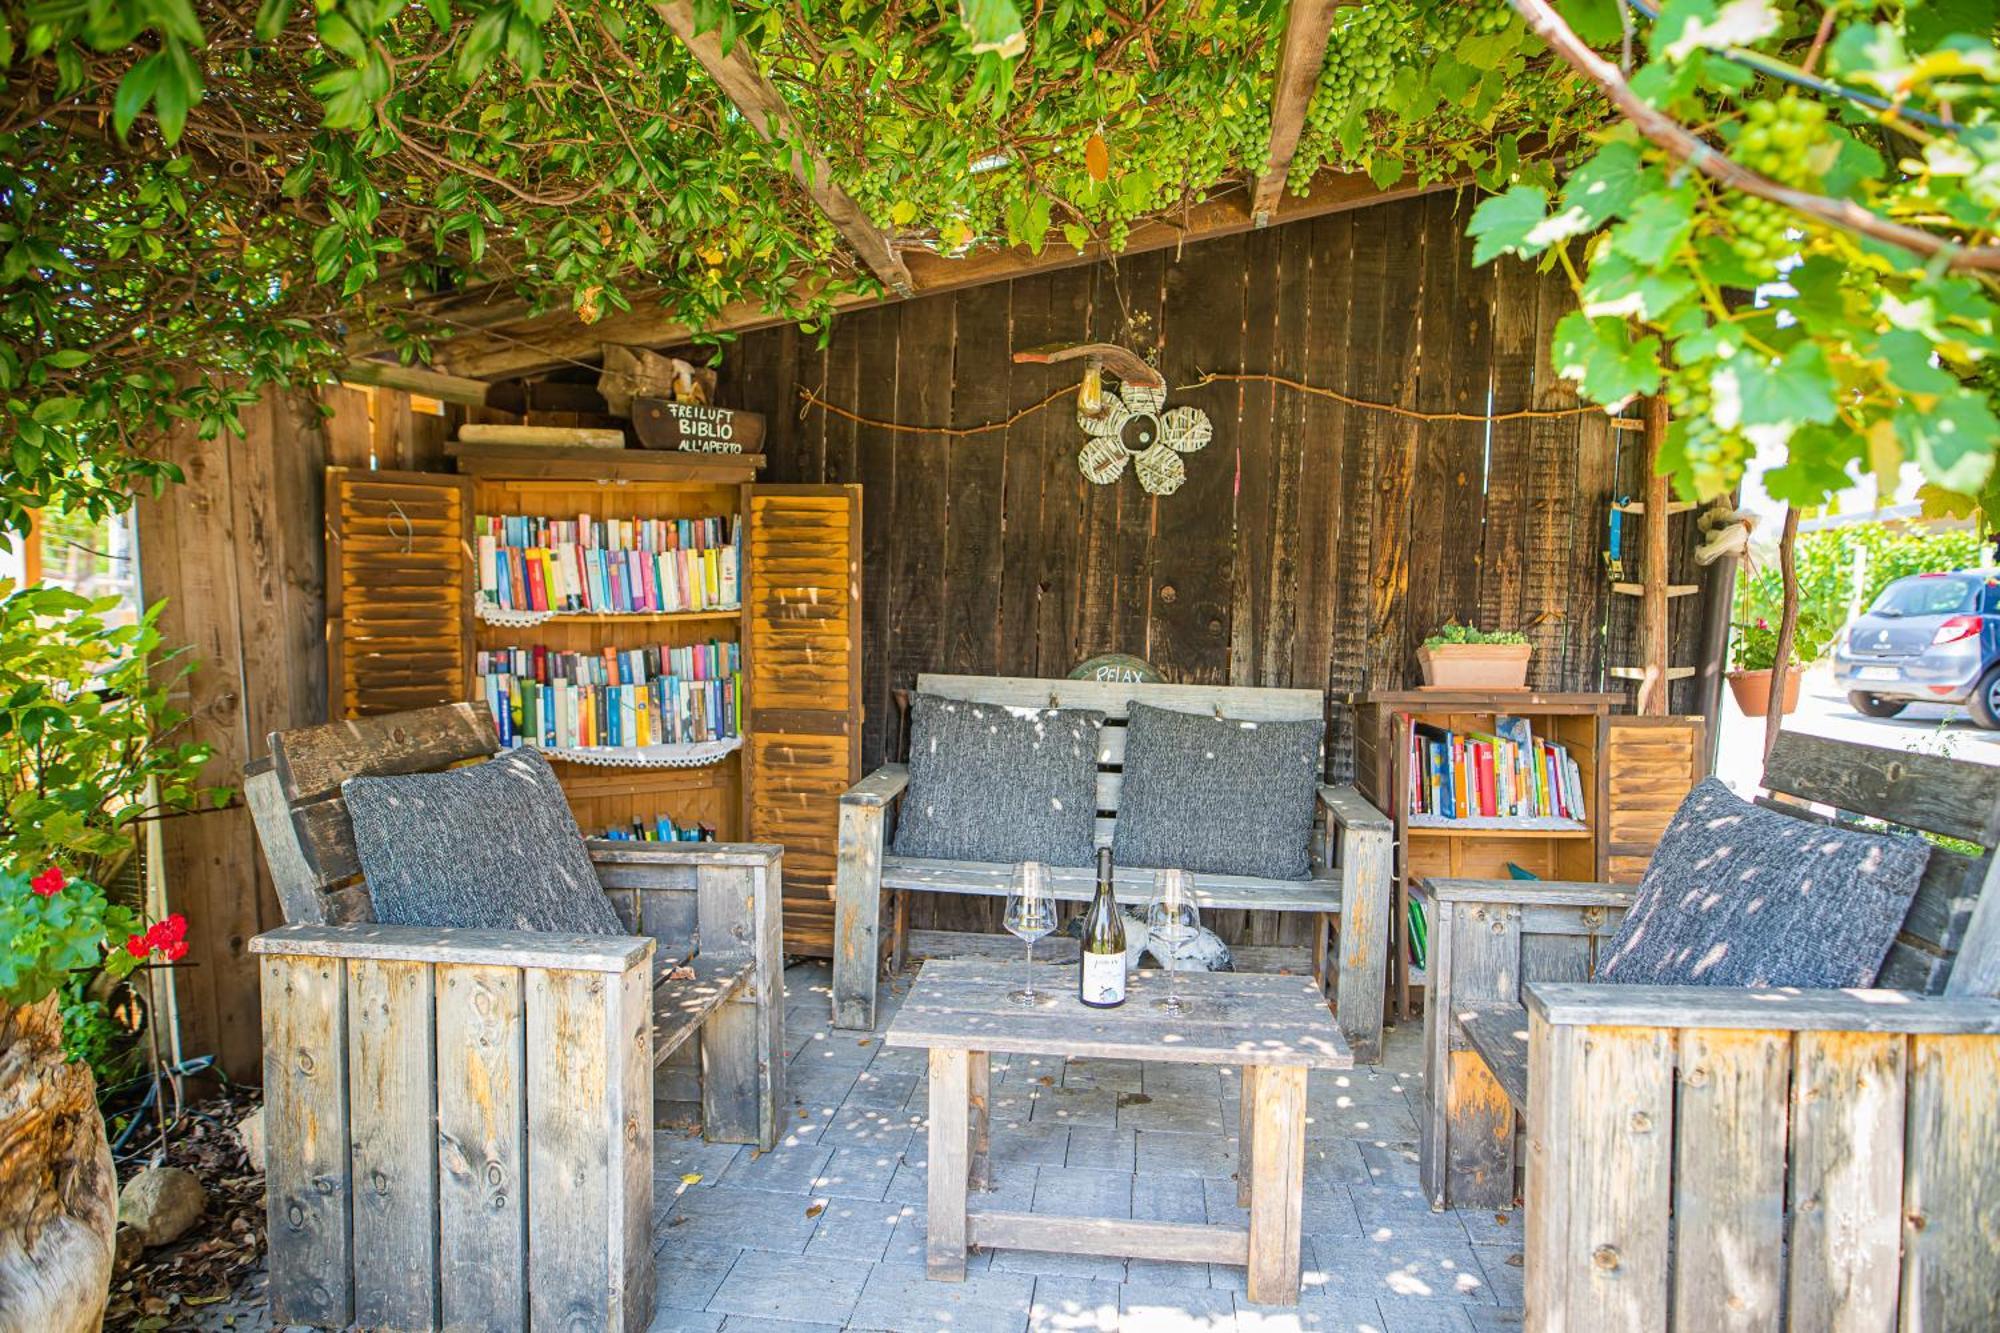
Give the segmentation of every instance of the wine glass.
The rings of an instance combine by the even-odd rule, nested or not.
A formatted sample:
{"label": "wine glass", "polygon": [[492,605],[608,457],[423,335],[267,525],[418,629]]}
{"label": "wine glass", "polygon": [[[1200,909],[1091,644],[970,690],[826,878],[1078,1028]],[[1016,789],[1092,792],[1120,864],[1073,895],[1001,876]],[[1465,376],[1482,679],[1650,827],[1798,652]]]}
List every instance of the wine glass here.
{"label": "wine glass", "polygon": [[1186,1008],[1176,993],[1175,982],[1181,948],[1195,939],[1200,928],[1199,912],[1192,893],[1191,876],[1185,870],[1167,869],[1155,873],[1155,899],[1148,908],[1147,920],[1149,939],[1161,942],[1168,975],[1168,992],[1165,997],[1154,1001],[1154,1007],[1173,1015],[1182,1014]]}
{"label": "wine glass", "polygon": [[[1034,942],[1054,931],[1056,924],[1055,900],[1049,889],[1046,865],[1030,860],[1017,865],[1003,920],[1006,929],[1026,943],[1026,963],[1032,965]],[[1009,993],[1009,1000],[1028,1007],[1039,1004],[1044,997],[1034,989],[1031,976],[1022,988]]]}

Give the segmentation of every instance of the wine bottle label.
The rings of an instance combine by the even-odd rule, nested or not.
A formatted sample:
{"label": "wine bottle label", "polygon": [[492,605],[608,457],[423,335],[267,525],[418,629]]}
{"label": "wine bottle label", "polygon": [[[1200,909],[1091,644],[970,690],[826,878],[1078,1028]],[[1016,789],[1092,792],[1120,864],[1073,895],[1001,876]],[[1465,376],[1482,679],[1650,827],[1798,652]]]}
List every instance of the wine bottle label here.
{"label": "wine bottle label", "polygon": [[1114,954],[1083,953],[1082,959],[1081,995],[1085,1002],[1100,1005],[1114,1005],[1124,1002],[1126,987],[1126,956],[1122,951]]}

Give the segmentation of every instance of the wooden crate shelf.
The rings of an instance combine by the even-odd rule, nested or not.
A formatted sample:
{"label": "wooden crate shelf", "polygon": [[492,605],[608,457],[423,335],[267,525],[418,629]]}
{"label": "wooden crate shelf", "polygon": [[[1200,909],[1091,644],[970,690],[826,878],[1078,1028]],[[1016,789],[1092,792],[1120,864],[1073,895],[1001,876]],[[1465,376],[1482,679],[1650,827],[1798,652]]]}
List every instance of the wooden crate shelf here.
{"label": "wooden crate shelf", "polygon": [[[330,681],[334,716],[350,717],[473,698],[476,652],[522,644],[584,654],[728,638],[741,645],[743,746],[700,768],[642,768],[553,761],[580,827],[589,835],[667,814],[679,825],[706,824],[721,840],[784,845],[785,950],[829,957],[839,794],[860,777],[860,487],[752,484],[760,456],[454,444],[460,475],[328,470]],[[563,612],[526,627],[478,621],[471,521],[476,514],[522,514],[564,518],[668,519],[731,515],[742,521],[743,605],[676,612]]]}
{"label": "wooden crate shelf", "polygon": [[[1423,985],[1411,965],[1407,940],[1410,885],[1427,877],[1505,879],[1518,867],[1541,879],[1633,882],[1637,877],[1679,799],[1706,771],[1705,721],[1696,717],[1641,718],[1618,714],[1624,696],[1606,692],[1413,690],[1349,696],[1356,715],[1356,782],[1365,797],[1392,817],[1397,843],[1391,994],[1397,1016],[1409,1016],[1412,992]],[[1419,722],[1462,733],[1492,730],[1498,714],[1529,717],[1537,737],[1563,746],[1577,766],[1586,796],[1583,821],[1549,817],[1476,817],[1452,820],[1407,809],[1409,727]]]}

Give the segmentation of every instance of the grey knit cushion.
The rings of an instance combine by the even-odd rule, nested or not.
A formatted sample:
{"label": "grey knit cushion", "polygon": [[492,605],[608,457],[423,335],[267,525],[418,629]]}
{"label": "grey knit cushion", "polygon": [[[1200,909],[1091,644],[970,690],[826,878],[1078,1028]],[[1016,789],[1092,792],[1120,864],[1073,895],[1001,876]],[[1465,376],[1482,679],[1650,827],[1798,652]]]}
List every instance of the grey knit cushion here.
{"label": "grey knit cushion", "polygon": [[916,693],[911,702],[910,783],[900,808],[894,851],[905,856],[1008,863],[1033,860],[1055,865],[1082,866],[1093,861],[1098,746],[1105,715],[1096,711],[1009,708]]}
{"label": "grey knit cushion", "polygon": [[1130,712],[1123,778],[1113,849],[1118,864],[1287,879],[1303,879],[1311,875],[1309,848],[1317,787],[1321,779],[1323,722],[1248,722],[1132,704]]}
{"label": "grey knit cushion", "polygon": [[342,788],[350,813],[357,849],[378,923],[605,935],[627,933],[605,898],[559,782],[539,751],[520,748],[478,765],[438,773],[349,779]]}
{"label": "grey knit cushion", "polygon": [[1685,798],[1660,841],[1634,900],[1597,973],[1599,980],[1641,984],[1834,988],[1872,985],[1906,915],[1929,858],[1929,844],[1915,838],[1861,833],[1831,828],[1746,803],[1713,777],[1697,785]]}

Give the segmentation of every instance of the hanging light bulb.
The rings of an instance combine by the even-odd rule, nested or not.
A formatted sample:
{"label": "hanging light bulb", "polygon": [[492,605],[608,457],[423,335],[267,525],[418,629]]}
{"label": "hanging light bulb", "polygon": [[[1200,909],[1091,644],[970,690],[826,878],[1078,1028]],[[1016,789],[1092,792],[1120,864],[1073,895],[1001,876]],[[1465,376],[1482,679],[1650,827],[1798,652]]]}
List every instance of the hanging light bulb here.
{"label": "hanging light bulb", "polygon": [[1102,361],[1098,356],[1088,358],[1079,394],[1078,403],[1080,414],[1093,418],[1101,417],[1107,410],[1103,392],[1102,377]]}

